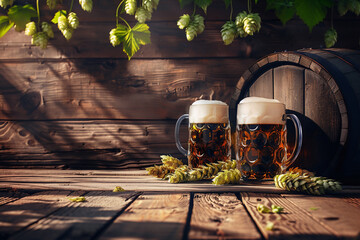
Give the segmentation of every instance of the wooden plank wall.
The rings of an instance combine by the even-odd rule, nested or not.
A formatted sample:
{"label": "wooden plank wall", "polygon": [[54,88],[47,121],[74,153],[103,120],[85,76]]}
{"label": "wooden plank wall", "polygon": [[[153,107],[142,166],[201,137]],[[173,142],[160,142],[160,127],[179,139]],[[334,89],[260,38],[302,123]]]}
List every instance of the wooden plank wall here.
{"label": "wooden plank wall", "polygon": [[[188,110],[189,105],[200,96],[207,98],[211,95],[215,98],[229,103],[237,82],[243,72],[260,58],[275,51],[294,50],[302,48],[319,48],[323,46],[323,34],[329,26],[329,21],[316,26],[311,33],[300,20],[292,20],[284,27],[272,12],[265,11],[265,0],[254,6],[253,11],[260,12],[263,20],[261,32],[252,37],[237,40],[227,47],[221,42],[220,29],[223,23],[228,20],[229,10],[225,10],[223,1],[217,0],[209,7],[206,19],[206,30],[191,42],[187,42],[184,31],[178,29],[175,22],[182,13],[192,13],[192,8],[179,9],[178,0],[162,0],[150,23],[152,44],[142,47],[130,62],[119,47],[114,49],[108,42],[108,34],[115,24],[115,1],[106,1],[94,0],[94,11],[90,14],[82,11],[76,1],[74,7],[80,18],[80,27],[75,31],[72,40],[66,41],[56,29],[55,40],[51,40],[46,51],[30,45],[30,37],[12,30],[0,39],[0,167],[12,168],[16,167],[107,168],[119,168],[144,167],[159,162],[159,155],[166,154],[181,157],[175,146],[173,132],[176,119]],[[343,18],[335,18],[335,26],[339,35],[337,47],[348,48],[358,48],[358,29],[346,27],[360,24],[360,19],[351,14]],[[234,1],[235,13],[246,9],[246,1]],[[42,17],[50,21],[52,13],[43,8]],[[186,142],[187,132],[184,126],[182,140]],[[130,17],[126,17],[132,26],[135,22]]]}

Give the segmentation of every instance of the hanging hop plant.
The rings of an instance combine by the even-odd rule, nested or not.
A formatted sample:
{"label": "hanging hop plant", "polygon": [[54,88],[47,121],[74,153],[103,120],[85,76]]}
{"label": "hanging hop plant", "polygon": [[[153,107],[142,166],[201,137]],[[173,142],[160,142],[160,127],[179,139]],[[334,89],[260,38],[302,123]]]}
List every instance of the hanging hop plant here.
{"label": "hanging hop plant", "polygon": [[46,33],[49,39],[50,38],[54,38],[54,34],[52,28],[52,27],[49,23],[45,22],[42,22],[41,27],[42,31]]}
{"label": "hanging hop plant", "polygon": [[290,172],[286,172],[286,173],[274,176],[274,182],[276,187],[289,191],[295,192],[299,192],[314,195],[320,195],[337,192],[341,190],[342,188],[339,182],[329,179],[325,177],[312,177],[306,174],[302,174]]}
{"label": "hanging hop plant", "polygon": [[224,170],[218,173],[214,178],[212,182],[212,183],[216,185],[233,184],[238,184],[240,180],[241,176],[241,174],[239,170],[237,169],[232,169],[228,170]]}
{"label": "hanging hop plant", "polygon": [[189,25],[190,21],[190,15],[188,14],[182,14],[184,15],[180,16],[179,21],[178,19],[177,24],[179,28],[179,29],[183,29],[187,27]]}
{"label": "hanging hop plant", "polygon": [[116,28],[115,28],[111,30],[109,34],[109,38],[110,42],[113,46],[114,47],[118,45],[120,45],[121,41],[117,35],[116,32]]}
{"label": "hanging hop plant", "polygon": [[48,37],[46,33],[44,32],[39,32],[34,34],[33,33],[31,43],[34,45],[38,46],[43,49],[45,49],[47,46],[48,41]]}
{"label": "hanging hop plant", "polygon": [[84,11],[91,12],[93,7],[93,1],[91,0],[79,0],[79,2],[81,6]]}
{"label": "hanging hop plant", "polygon": [[57,0],[47,0],[46,3],[47,1],[47,6],[48,6],[50,10],[54,10],[56,8]]}
{"label": "hanging hop plant", "polygon": [[151,12],[142,7],[139,7],[136,11],[135,15],[135,19],[138,20],[139,23],[144,23],[148,20],[151,20],[152,14]]}
{"label": "hanging hop plant", "polygon": [[237,36],[237,28],[235,22],[231,21],[227,21],[222,27],[221,32],[222,39],[225,45],[228,45],[232,43]]}
{"label": "hanging hop plant", "polygon": [[201,34],[204,30],[205,28],[204,21],[204,17],[198,14],[197,13],[194,17],[193,21],[195,26],[196,26],[197,30],[197,34]]}
{"label": "hanging hop plant", "polygon": [[34,35],[37,31],[35,22],[30,22],[26,24],[25,33],[25,35],[30,36]]}
{"label": "hanging hop plant", "polygon": [[254,33],[259,31],[261,27],[261,19],[258,13],[250,13],[245,17],[243,21],[244,25],[243,27],[245,32],[250,35],[253,35]]}
{"label": "hanging hop plant", "polygon": [[345,15],[349,10],[357,15],[359,15],[360,13],[360,1],[358,0],[339,0],[341,1],[337,1],[338,7],[338,11],[340,15],[341,16]]}
{"label": "hanging hop plant", "polygon": [[73,28],[70,25],[67,17],[63,15],[60,15],[58,19],[58,27],[59,29],[62,33],[64,37],[68,40],[70,40],[72,36],[73,32]]}
{"label": "hanging hop plant", "polygon": [[152,13],[154,9],[155,10],[156,10],[159,3],[159,0],[143,0],[142,3],[142,7],[148,11]]}
{"label": "hanging hop plant", "polygon": [[248,34],[245,32],[244,27],[244,20],[247,16],[247,12],[245,11],[241,12],[236,16],[236,18],[235,23],[237,27],[237,31],[239,36],[242,37],[242,38],[247,36]]}
{"label": "hanging hop plant", "polygon": [[12,6],[14,1],[15,0],[0,0],[0,6],[4,8],[6,8],[8,6]]}
{"label": "hanging hop plant", "polygon": [[333,28],[331,28],[327,30],[324,35],[324,41],[327,48],[330,48],[334,46],[337,41],[337,33],[335,29]]}
{"label": "hanging hop plant", "polygon": [[76,13],[72,12],[71,11],[68,15],[68,22],[70,27],[74,29],[78,29],[77,28],[79,25],[79,21],[77,16]]}
{"label": "hanging hop plant", "polygon": [[126,0],[125,3],[125,12],[130,15],[134,15],[136,11],[137,7],[137,1],[135,0]]}
{"label": "hanging hop plant", "polygon": [[192,41],[197,35],[202,33],[203,32],[205,28],[204,21],[204,17],[198,14],[194,16],[193,16],[189,23],[185,29],[186,37],[188,41]]}

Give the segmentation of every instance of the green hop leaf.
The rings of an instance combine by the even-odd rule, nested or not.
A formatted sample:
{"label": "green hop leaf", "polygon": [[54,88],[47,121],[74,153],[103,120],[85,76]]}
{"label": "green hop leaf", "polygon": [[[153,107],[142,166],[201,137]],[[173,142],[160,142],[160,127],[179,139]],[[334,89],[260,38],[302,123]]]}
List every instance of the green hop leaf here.
{"label": "green hop leaf", "polygon": [[212,2],[212,0],[195,0],[195,4],[201,8],[202,8],[205,14],[207,13],[207,8]]}
{"label": "green hop leaf", "polygon": [[35,22],[30,22],[26,24],[25,33],[25,35],[30,36],[34,35],[37,31]]}
{"label": "green hop leaf", "polygon": [[0,38],[4,35],[13,27],[14,23],[9,21],[9,17],[7,16],[0,16]]}
{"label": "green hop leaf", "polygon": [[52,23],[57,24],[58,24],[58,18],[61,16],[65,16],[66,18],[67,12],[68,11],[62,10],[58,10],[60,11],[56,12],[52,20],[51,21]]}
{"label": "green hop leaf", "polygon": [[180,6],[182,8],[187,5],[189,5],[193,3],[195,1],[193,0],[179,0]]}
{"label": "green hop leaf", "polygon": [[149,27],[147,24],[137,23],[133,28],[129,28],[126,26],[119,24],[114,33],[119,39],[123,44],[123,51],[127,54],[129,61],[133,55],[140,49],[140,45],[145,45],[150,43],[150,34]]}
{"label": "green hop leaf", "polygon": [[13,21],[15,25],[15,29],[18,31],[22,31],[25,30],[26,26],[27,23],[31,21],[29,20],[33,17],[37,17],[37,13],[33,6],[29,4],[23,6],[17,5],[15,5],[9,9],[8,14],[9,18],[12,23]]}
{"label": "green hop leaf", "polygon": [[232,0],[224,0],[224,2],[227,9],[229,7]]}
{"label": "green hop leaf", "polygon": [[323,21],[326,16],[328,8],[332,7],[333,1],[331,0],[315,0],[317,1],[311,0],[295,0],[295,3],[296,13],[303,21],[309,28],[310,31],[312,31],[312,28],[320,22]]}

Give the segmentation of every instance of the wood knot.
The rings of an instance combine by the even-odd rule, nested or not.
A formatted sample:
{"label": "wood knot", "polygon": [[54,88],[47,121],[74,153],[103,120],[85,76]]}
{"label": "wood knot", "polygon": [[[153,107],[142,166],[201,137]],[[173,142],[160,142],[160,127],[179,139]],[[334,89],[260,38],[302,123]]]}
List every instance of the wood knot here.
{"label": "wood knot", "polygon": [[41,103],[41,95],[39,92],[31,91],[26,93],[20,98],[20,102],[23,108],[29,113],[30,113],[37,109]]}

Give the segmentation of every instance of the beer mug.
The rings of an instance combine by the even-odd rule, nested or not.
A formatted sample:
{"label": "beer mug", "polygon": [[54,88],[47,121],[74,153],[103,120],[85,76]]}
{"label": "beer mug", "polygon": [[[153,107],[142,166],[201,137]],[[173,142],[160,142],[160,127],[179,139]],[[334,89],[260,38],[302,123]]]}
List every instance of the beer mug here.
{"label": "beer mug", "polygon": [[[261,179],[272,178],[276,175],[286,170],[295,160],[298,156],[302,145],[302,128],[299,120],[295,114],[285,114],[285,105],[277,100],[255,97],[249,97],[244,99],[238,104],[237,113],[237,132],[236,157],[240,171],[244,180],[249,179]],[[286,119],[291,119],[295,127],[295,145],[292,153],[288,156]]]}
{"label": "beer mug", "polygon": [[[189,167],[194,168],[207,163],[230,160],[231,158],[231,134],[229,120],[228,105],[223,102],[215,100],[199,100],[190,105],[189,114],[184,114],[177,120],[175,128],[175,135],[176,145],[180,152],[188,158],[188,163]],[[185,150],[182,146],[179,137],[180,124],[185,119],[189,119],[189,123],[188,127],[189,131],[188,150]]]}

